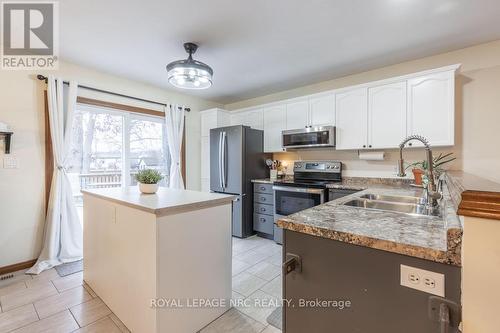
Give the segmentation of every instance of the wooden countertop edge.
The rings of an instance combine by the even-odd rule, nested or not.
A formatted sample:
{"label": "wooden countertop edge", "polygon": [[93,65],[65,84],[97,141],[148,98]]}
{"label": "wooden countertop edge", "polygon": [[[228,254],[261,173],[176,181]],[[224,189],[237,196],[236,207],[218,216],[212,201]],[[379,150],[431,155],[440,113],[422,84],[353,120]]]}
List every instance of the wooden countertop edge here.
{"label": "wooden countertop edge", "polygon": [[461,201],[458,208],[457,214],[463,216],[476,217],[489,219],[500,220],[500,192],[490,192],[470,190],[465,190],[461,195]]}
{"label": "wooden countertop edge", "polygon": [[231,204],[235,197],[230,198],[225,198],[215,199],[210,201],[206,201],[197,203],[193,203],[167,208],[156,209],[154,214],[158,217],[162,217],[170,215],[180,214],[181,213],[209,208],[220,206],[228,204]]}

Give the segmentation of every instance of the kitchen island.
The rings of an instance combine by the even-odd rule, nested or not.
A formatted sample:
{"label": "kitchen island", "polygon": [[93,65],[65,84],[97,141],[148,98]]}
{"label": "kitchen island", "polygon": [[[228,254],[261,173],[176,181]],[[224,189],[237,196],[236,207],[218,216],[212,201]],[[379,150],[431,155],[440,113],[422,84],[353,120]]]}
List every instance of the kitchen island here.
{"label": "kitchen island", "polygon": [[[233,196],[184,190],[160,188],[157,194],[141,194],[136,187],[84,190],[84,280],[93,289],[132,332],[168,332],[189,333],[196,332],[229,309],[231,296],[231,213]],[[196,302],[205,300],[220,300],[219,306],[197,306]]]}

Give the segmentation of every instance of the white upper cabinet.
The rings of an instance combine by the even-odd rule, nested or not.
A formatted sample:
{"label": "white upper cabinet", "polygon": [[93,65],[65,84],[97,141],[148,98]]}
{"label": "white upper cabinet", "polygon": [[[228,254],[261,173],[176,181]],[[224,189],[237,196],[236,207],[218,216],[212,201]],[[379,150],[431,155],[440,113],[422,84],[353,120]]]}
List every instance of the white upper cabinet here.
{"label": "white upper cabinet", "polygon": [[309,125],[309,104],[307,99],[303,100],[297,101],[286,104],[286,129],[288,130],[299,129],[304,128]]}
{"label": "white upper cabinet", "polygon": [[247,110],[239,112],[231,112],[230,119],[231,125],[242,125],[251,127],[251,128],[263,130],[263,109],[256,109],[254,110]]}
{"label": "white upper cabinet", "polygon": [[314,126],[331,126],[335,125],[335,97],[333,93],[320,96],[312,97],[309,100],[309,125]]}
{"label": "white upper cabinet", "polygon": [[281,137],[282,131],[286,129],[286,105],[276,105],[265,109],[263,114],[264,122],[264,152],[275,152],[282,151]]}
{"label": "white upper cabinet", "polygon": [[368,142],[367,134],[368,98],[368,88],[357,88],[357,89],[340,92],[335,95],[336,131],[336,148],[340,150],[351,150],[367,148]]}
{"label": "white upper cabinet", "polygon": [[368,148],[395,148],[406,136],[406,82],[403,81],[370,88],[368,91]]}
{"label": "white upper cabinet", "polygon": [[227,126],[231,125],[230,124],[230,117],[227,111],[220,109],[209,109],[211,110],[202,111],[200,116],[201,118],[201,136],[209,136],[210,132],[210,129]]}
{"label": "white upper cabinet", "polygon": [[257,110],[253,110],[245,112],[247,113],[246,122],[243,124],[245,125],[255,129],[263,130],[263,121],[264,123],[263,116],[263,112],[262,108]]}
{"label": "white upper cabinet", "polygon": [[[281,131],[287,129],[299,129],[308,126],[336,126],[336,150],[382,149],[395,149],[407,135],[419,134],[428,139],[432,146],[447,146],[454,145],[455,81],[455,72],[461,65],[453,65],[444,67],[330,91],[291,99],[236,112],[231,114],[231,124],[242,124],[264,130],[265,152],[275,152],[282,151],[281,142]],[[408,145],[421,146],[420,142],[414,141]]]}
{"label": "white upper cabinet", "polygon": [[[409,135],[421,135],[428,139],[432,146],[445,146],[454,145],[454,93],[455,79],[454,69],[450,71],[432,74],[407,80],[408,88],[408,97],[407,101],[408,113],[407,125]],[[417,142],[413,141],[413,146],[421,145]]]}
{"label": "white upper cabinet", "polygon": [[230,117],[230,122],[231,126],[236,125],[242,125],[245,123],[246,113],[247,112],[231,112]]}

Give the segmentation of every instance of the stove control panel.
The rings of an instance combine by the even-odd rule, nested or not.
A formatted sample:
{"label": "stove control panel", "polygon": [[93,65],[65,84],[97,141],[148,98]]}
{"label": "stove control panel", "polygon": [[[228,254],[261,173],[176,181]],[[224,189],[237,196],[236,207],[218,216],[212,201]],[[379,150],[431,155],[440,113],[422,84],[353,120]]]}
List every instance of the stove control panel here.
{"label": "stove control panel", "polygon": [[338,161],[298,161],[294,163],[294,172],[320,172],[337,173],[341,173],[342,163]]}

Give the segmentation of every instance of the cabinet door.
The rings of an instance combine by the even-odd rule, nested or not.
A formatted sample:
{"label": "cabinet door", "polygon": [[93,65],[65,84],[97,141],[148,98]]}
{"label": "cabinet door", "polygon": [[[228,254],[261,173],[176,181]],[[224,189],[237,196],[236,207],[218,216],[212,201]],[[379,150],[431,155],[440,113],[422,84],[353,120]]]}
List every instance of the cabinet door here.
{"label": "cabinet door", "polygon": [[264,152],[275,152],[282,151],[281,138],[282,132],[286,127],[286,109],[285,105],[276,105],[278,106],[271,107],[264,109]]}
{"label": "cabinet door", "polygon": [[201,136],[209,136],[210,130],[210,129],[218,127],[217,126],[217,111],[211,111],[207,112],[203,112],[201,115]]}
{"label": "cabinet door", "polygon": [[[421,135],[428,139],[431,145],[436,146],[454,145],[454,71],[439,73],[416,78],[408,80],[408,117],[407,122],[409,135]],[[418,142],[414,141],[413,146],[421,144]]]}
{"label": "cabinet door", "polygon": [[298,129],[305,128],[309,124],[308,120],[309,106],[308,100],[304,100],[286,104],[286,129],[290,130],[293,129]]}
{"label": "cabinet door", "polygon": [[368,117],[368,148],[397,148],[401,142],[406,136],[406,81],[369,88]]}
{"label": "cabinet door", "polygon": [[201,178],[204,179],[209,179],[210,177],[210,142],[209,137],[201,137]]}
{"label": "cabinet door", "polygon": [[336,103],[335,109],[336,117],[336,134],[336,148],[339,150],[351,150],[367,148],[367,107],[368,103],[367,88],[360,88],[339,93],[335,95]]}
{"label": "cabinet door", "polygon": [[231,115],[231,122],[230,120],[231,125],[241,125],[248,126],[255,129],[263,129],[263,109],[258,109],[256,110],[250,110],[241,112],[237,112]]}
{"label": "cabinet door", "polygon": [[263,112],[262,108],[257,110],[252,110],[245,112],[245,116],[244,125],[250,126],[252,128],[256,129],[263,130],[263,121],[264,123],[263,116]]}
{"label": "cabinet door", "polygon": [[217,114],[217,126],[215,127],[223,127],[230,126],[230,115],[227,111],[223,111],[218,109]]}
{"label": "cabinet door", "polygon": [[309,103],[310,117],[309,121],[309,125],[314,126],[331,126],[335,125],[335,98],[334,94],[330,94],[322,96],[314,97],[310,98]]}
{"label": "cabinet door", "polygon": [[201,115],[201,136],[210,136],[210,129],[221,127],[229,126],[231,117],[228,112],[220,109],[211,109],[210,111],[202,112]]}
{"label": "cabinet door", "polygon": [[[402,264],[444,274],[446,281],[446,298],[459,304],[461,300],[461,269],[454,266],[366,247],[359,246],[293,231],[285,230],[284,253],[298,255],[302,260],[301,269],[284,275],[283,298],[290,302],[290,306],[283,306],[284,328],[286,333],[351,333],[355,332],[372,333],[420,333],[424,332],[431,333],[440,332],[438,323],[428,319],[428,302],[429,294],[400,286],[399,282],[399,269]],[[312,306],[298,306],[304,299],[309,300],[319,299],[326,300],[335,300],[344,299],[351,301],[351,307],[322,309]]]}
{"label": "cabinet door", "polygon": [[233,125],[244,125],[245,116],[245,112],[235,112],[230,114],[230,124]]}

